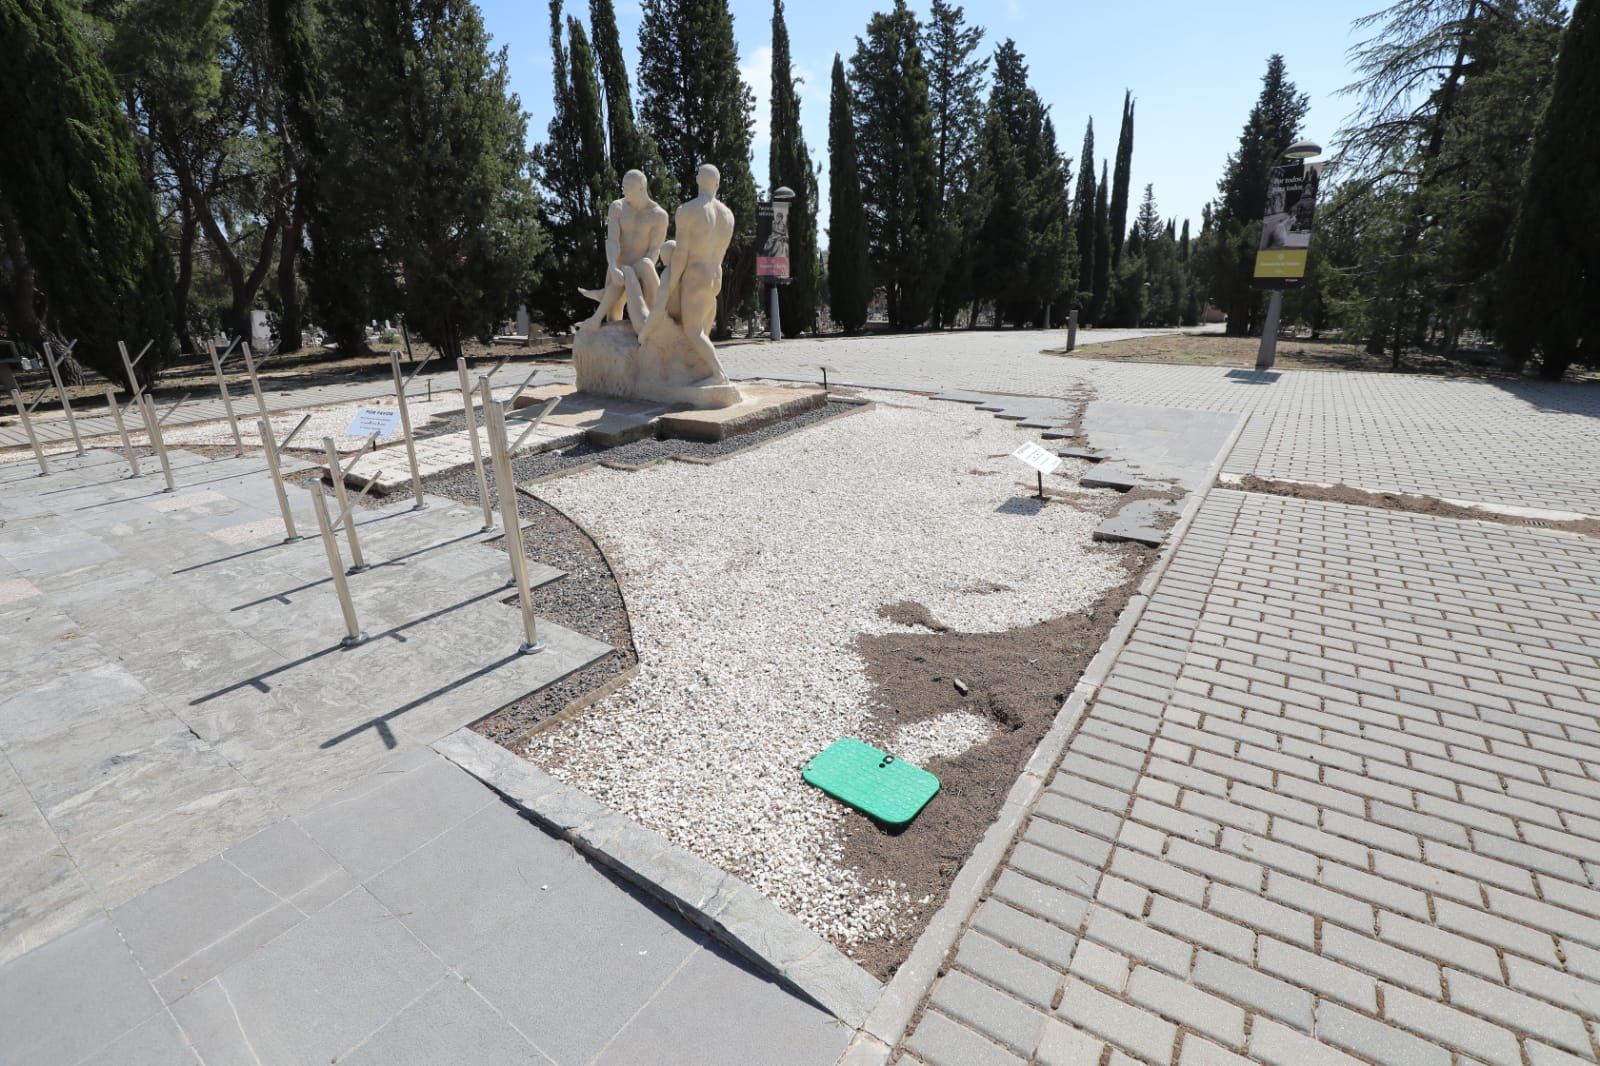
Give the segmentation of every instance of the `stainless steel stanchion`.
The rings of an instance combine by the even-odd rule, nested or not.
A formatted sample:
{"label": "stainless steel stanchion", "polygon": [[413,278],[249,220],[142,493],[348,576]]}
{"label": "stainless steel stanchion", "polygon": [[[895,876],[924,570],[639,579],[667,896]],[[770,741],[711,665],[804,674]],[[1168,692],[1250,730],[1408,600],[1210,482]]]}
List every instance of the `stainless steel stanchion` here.
{"label": "stainless steel stanchion", "polygon": [[176,491],[159,421],[152,402],[147,394],[141,394],[138,399],[147,429],[150,443],[161,467],[166,485],[165,491],[170,492]]}
{"label": "stainless steel stanchion", "polygon": [[344,516],[343,523],[350,549],[352,561],[351,572],[355,573],[367,569],[363,558],[355,525],[355,520],[346,488],[337,450],[334,440],[331,436],[323,436],[322,441],[330,477],[341,512]]}
{"label": "stainless steel stanchion", "polygon": [[474,470],[476,474],[484,520],[482,532],[490,532],[493,528],[493,505],[489,495],[486,476],[473,406],[473,394],[468,380],[466,359],[458,357],[457,368],[467,433],[469,437]]}
{"label": "stainless steel stanchion", "polygon": [[123,444],[125,456],[131,467],[132,476],[136,477],[141,475],[138,459],[132,448],[131,441],[126,428],[122,410],[116,398],[114,387],[108,386],[105,389],[105,398],[109,409],[113,417]]}
{"label": "stainless steel stanchion", "polygon": [[49,469],[45,456],[34,431],[28,409],[23,400],[18,390],[12,388],[10,392],[11,399],[21,419],[26,434],[40,468],[40,476],[45,476],[49,474]]}
{"label": "stainless steel stanchion", "polygon": [[402,375],[401,371],[398,351],[390,351],[390,358],[394,384],[410,469],[413,493],[416,501],[413,509],[425,509],[424,493],[413,437],[406,397],[406,382]]}
{"label": "stainless steel stanchion", "polygon": [[557,407],[560,401],[560,397],[551,397],[537,414],[529,421],[527,426],[509,448],[510,454],[515,454],[529,435],[535,431],[550,412]]}
{"label": "stainless steel stanchion", "polygon": [[546,645],[538,637],[527,571],[511,465],[505,444],[506,431],[503,405],[492,401],[485,405],[485,414],[491,451],[495,465],[496,479],[504,526],[507,552],[510,556],[513,578],[517,586],[525,639],[518,649],[523,654],[541,652]]}
{"label": "stainless steel stanchion", "polygon": [[258,406],[259,417],[264,420],[269,418],[269,414],[265,404],[250,344],[246,342],[240,347],[251,383],[252,390]]}
{"label": "stainless steel stanchion", "polygon": [[75,416],[60,373],[60,366],[70,352],[70,348],[61,353],[59,361],[52,355],[53,345],[47,341],[43,346],[45,358],[51,377],[64,411],[76,448],[77,454],[81,456],[85,454],[85,449],[75,421]]}
{"label": "stainless steel stanchion", "polygon": [[231,401],[231,397],[214,343],[207,342],[206,349],[213,367],[228,423],[235,441],[238,456],[242,457],[244,453],[242,438],[234,410]]}
{"label": "stainless steel stanchion", "polygon": [[296,529],[288,497],[283,483],[278,460],[278,452],[269,420],[264,417],[258,420],[258,428],[267,458],[269,472],[272,478],[282,518],[286,532],[285,543],[302,540]]}
{"label": "stainless steel stanchion", "polygon": [[339,551],[329,516],[324,490],[319,482],[312,486],[313,503],[334,586],[339,599],[347,634],[340,642],[343,647],[353,647],[365,642],[369,638],[360,628],[344,572],[342,557]]}

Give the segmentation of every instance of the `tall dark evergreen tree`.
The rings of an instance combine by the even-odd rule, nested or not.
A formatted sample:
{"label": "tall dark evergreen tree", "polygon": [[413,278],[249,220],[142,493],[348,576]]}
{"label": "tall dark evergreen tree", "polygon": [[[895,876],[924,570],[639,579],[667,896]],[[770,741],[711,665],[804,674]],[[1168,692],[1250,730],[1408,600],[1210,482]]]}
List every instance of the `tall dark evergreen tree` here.
{"label": "tall dark evergreen tree", "polygon": [[[627,65],[619,37],[612,0],[590,0],[590,22],[593,48],[604,95],[609,162],[617,177],[631,169],[641,169],[651,181],[653,195],[659,202],[665,190],[659,188],[665,176],[659,154],[652,140],[638,128],[632,103]],[[673,197],[669,211],[678,202]]]}
{"label": "tall dark evergreen tree", "polygon": [[939,0],[932,0],[923,46],[929,75],[929,99],[935,139],[935,181],[944,224],[940,244],[948,265],[935,308],[936,324],[949,326],[973,298],[975,234],[986,209],[975,188],[980,133],[983,125],[982,89],[986,62],[975,56],[984,34],[983,28],[966,24],[964,8]]}
{"label": "tall dark evergreen tree", "polygon": [[[1094,156],[1094,131],[1091,117],[1087,124],[1080,158],[1076,189],[1072,206],[1076,247],[1083,265],[1078,288],[1084,292],[1093,284],[1095,255],[1095,218],[1096,182],[1093,170]],[[1081,305],[1075,295],[1073,306],[1081,309],[1085,316],[1092,310],[1092,298],[1088,304]]]}
{"label": "tall dark evergreen tree", "polygon": [[19,245],[37,282],[50,296],[48,324],[80,341],[74,356],[114,380],[126,379],[115,341],[155,342],[138,372],[153,375],[169,352],[173,320],[171,261],[159,230],[153,196],[143,177],[111,73],[78,33],[78,13],[61,0],[0,0],[0,40],[5,41],[5,61],[0,64],[0,100],[4,100],[14,153],[0,171],[0,212],[8,242]]}
{"label": "tall dark evergreen tree", "polygon": [[1600,216],[1600,184],[1593,171],[1600,154],[1600,131],[1594,118],[1600,111],[1600,2],[1577,0],[1560,50],[1550,102],[1538,127],[1511,257],[1505,271],[1508,290],[1505,331],[1508,353],[1522,361],[1538,353],[1540,376],[1557,381],[1574,361],[1600,362],[1600,238],[1594,223]]}
{"label": "tall dark evergreen tree", "polygon": [[935,146],[926,72],[921,49],[921,27],[904,0],[896,0],[892,11],[873,15],[852,59],[856,130],[874,278],[885,291],[891,329],[915,329],[928,322],[942,282],[944,259],[937,254],[941,224],[935,168]]}
{"label": "tall dark evergreen tree", "polygon": [[1241,337],[1255,332],[1261,299],[1250,287],[1271,167],[1283,161],[1283,152],[1297,139],[1309,100],[1288,78],[1282,55],[1270,56],[1259,96],[1243,128],[1237,149],[1230,156],[1219,188],[1214,217],[1217,246],[1210,296],[1228,314],[1227,333]]}
{"label": "tall dark evergreen tree", "polygon": [[787,185],[795,194],[789,210],[791,284],[780,288],[780,314],[785,331],[815,330],[820,281],[816,214],[819,195],[816,173],[801,129],[800,102],[790,55],[790,47],[782,0],[775,0],[772,24],[771,125],[769,165],[769,191]]}
{"label": "tall dark evergreen tree", "polygon": [[1094,213],[1093,280],[1094,305],[1090,317],[1096,325],[1100,324],[1109,310],[1113,252],[1110,227],[1109,202],[1110,179],[1107,164],[1103,162],[1101,176],[1097,187]]}
{"label": "tall dark evergreen tree", "polygon": [[1127,218],[1129,199],[1134,131],[1134,105],[1130,91],[1126,92],[1113,174],[1113,183],[1109,206],[1109,220],[1114,260],[1119,257],[1127,232]]}
{"label": "tall dark evergreen tree", "polygon": [[756,192],[751,160],[754,96],[740,76],[733,18],[726,0],[644,0],[638,80],[643,99],[640,112],[643,125],[658,147],[668,175],[676,182],[679,200],[697,196],[695,174],[702,162],[717,166],[721,175],[720,197],[734,214],[737,229],[724,262],[724,273],[717,305],[716,333],[720,338],[728,335],[733,314],[747,312],[753,307]]}
{"label": "tall dark evergreen tree", "polygon": [[847,80],[843,59],[836,54],[832,71],[829,125],[830,196],[828,290],[831,318],[847,333],[859,332],[865,324],[873,291],[865,212],[858,164],[853,111],[853,92]]}

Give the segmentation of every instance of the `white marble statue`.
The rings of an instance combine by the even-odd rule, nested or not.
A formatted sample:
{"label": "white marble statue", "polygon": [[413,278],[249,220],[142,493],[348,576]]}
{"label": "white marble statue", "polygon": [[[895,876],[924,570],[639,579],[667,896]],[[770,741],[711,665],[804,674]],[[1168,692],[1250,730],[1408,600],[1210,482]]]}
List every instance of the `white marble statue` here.
{"label": "white marble statue", "polygon": [[[713,165],[703,164],[697,171],[698,196],[677,210],[675,240],[666,241],[666,213],[649,198],[645,175],[633,170],[624,177],[624,198],[614,202],[608,215],[607,278],[602,289],[582,291],[597,301],[596,313],[578,327],[573,352],[579,390],[616,397],[718,408],[739,402],[741,396],[723,372],[710,337],[722,282],[722,263],[733,236],[735,221],[731,210],[716,197],[721,175]],[[656,262],[664,271],[658,278]]]}

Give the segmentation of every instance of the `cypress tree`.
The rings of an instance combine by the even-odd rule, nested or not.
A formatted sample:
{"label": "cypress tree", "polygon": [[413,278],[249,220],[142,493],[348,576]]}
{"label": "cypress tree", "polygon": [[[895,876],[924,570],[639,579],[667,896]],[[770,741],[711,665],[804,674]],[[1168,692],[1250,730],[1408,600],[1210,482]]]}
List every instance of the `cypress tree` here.
{"label": "cypress tree", "polygon": [[858,333],[865,324],[873,289],[871,278],[865,214],[859,175],[851,90],[841,56],[836,54],[832,71],[829,123],[830,197],[828,284],[831,317],[847,333]]}
{"label": "cypress tree", "polygon": [[0,0],[0,39],[6,42],[4,63],[0,63],[0,100],[6,101],[8,128],[26,132],[26,150],[15,150],[0,171],[1,216],[13,219],[38,283],[50,295],[50,312],[61,332],[80,340],[74,356],[115,381],[126,379],[115,342],[121,338],[141,347],[146,339],[155,342],[140,369],[141,377],[153,376],[168,353],[173,317],[171,264],[160,234],[153,197],[140,169],[128,123],[119,108],[117,87],[106,67],[77,32],[78,12],[60,0]]}
{"label": "cypress tree", "polygon": [[1094,303],[1091,317],[1097,326],[1110,309],[1110,288],[1112,268],[1112,249],[1108,201],[1110,182],[1107,166],[1103,161],[1100,180],[1097,187],[1093,221],[1093,281]]}
{"label": "cypress tree", "polygon": [[[975,294],[979,300],[992,304],[994,328],[999,329],[1008,318],[1017,321],[1026,302],[1030,250],[1028,185],[1022,157],[1010,133],[1001,107],[995,105],[992,95],[984,126],[982,147],[988,210],[976,240],[977,257]],[[998,83],[994,95],[1001,93]]]}
{"label": "cypress tree", "polygon": [[974,56],[983,39],[984,29],[966,24],[964,8],[941,0],[933,0],[922,40],[929,74],[929,99],[935,138],[935,183],[944,218],[940,244],[948,264],[935,309],[936,324],[943,326],[952,324],[960,310],[972,301],[974,290],[974,240],[985,210],[980,198],[974,195],[983,113],[981,94],[986,62]]}
{"label": "cypress tree", "polygon": [[[1078,288],[1083,289],[1092,285],[1094,276],[1096,179],[1093,172],[1094,152],[1094,132],[1091,118],[1087,123],[1079,166],[1077,184],[1072,207],[1075,229],[1076,247],[1083,264]],[[1072,307],[1079,307],[1086,316],[1094,306],[1092,297],[1087,305],[1081,305],[1075,292]]]}
{"label": "cypress tree", "polygon": [[651,181],[652,196],[671,212],[678,205],[676,190],[666,178],[662,162],[653,140],[641,131],[636,123],[626,62],[620,41],[612,0],[590,0],[590,18],[593,48],[604,93],[609,160],[614,173],[619,176],[630,169],[641,169]]}
{"label": "cypress tree", "polygon": [[1112,190],[1109,207],[1109,220],[1114,260],[1119,257],[1127,231],[1127,218],[1134,130],[1134,105],[1130,91],[1126,92],[1116,156]]}
{"label": "cypress tree", "polygon": [[927,322],[940,289],[945,262],[937,253],[941,223],[935,172],[935,149],[926,70],[923,62],[919,21],[903,0],[897,0],[891,12],[873,14],[851,64],[854,81],[856,131],[874,275],[885,291],[891,329],[914,329]]}
{"label": "cypress tree", "polygon": [[1594,221],[1600,217],[1600,185],[1594,173],[1595,160],[1600,157],[1600,135],[1594,118],[1600,107],[1600,2],[1577,0],[1557,59],[1552,96],[1535,134],[1531,163],[1506,276],[1508,293],[1504,331],[1508,353],[1522,361],[1538,353],[1540,377],[1558,381],[1575,360],[1594,361],[1600,356],[1600,245]]}
{"label": "cypress tree", "polygon": [[695,172],[701,163],[715,164],[721,175],[719,198],[731,209],[737,223],[727,256],[717,305],[716,336],[727,337],[733,314],[747,312],[753,303],[756,190],[750,162],[754,96],[740,76],[733,18],[726,0],[644,0],[638,79],[643,98],[640,119],[660,151],[667,175],[675,182],[680,199],[696,196]]}
{"label": "cypress tree", "polygon": [[819,195],[815,172],[801,127],[800,103],[790,56],[790,44],[781,0],[774,0],[772,35],[771,133],[769,163],[769,190],[788,185],[796,194],[789,207],[790,263],[792,283],[779,289],[780,313],[786,331],[815,330],[818,293],[820,286],[816,212]]}

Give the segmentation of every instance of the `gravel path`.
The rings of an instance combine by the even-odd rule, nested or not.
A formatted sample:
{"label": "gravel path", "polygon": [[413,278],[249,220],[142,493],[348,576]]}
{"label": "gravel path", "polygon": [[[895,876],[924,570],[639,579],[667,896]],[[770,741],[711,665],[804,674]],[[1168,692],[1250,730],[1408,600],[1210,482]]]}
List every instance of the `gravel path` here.
{"label": "gravel path", "polygon": [[[1008,455],[1026,435],[988,414],[904,394],[880,393],[880,406],[707,467],[670,463],[633,473],[599,470],[541,485],[538,492],[604,543],[626,592],[642,670],[634,682],[587,712],[531,739],[526,754],[552,772],[702,856],[742,876],[820,933],[846,946],[896,928],[911,903],[892,881],[864,883],[840,863],[840,805],[800,782],[799,767],[838,736],[855,735],[883,745],[892,738],[873,735],[865,666],[854,646],[859,634],[911,631],[878,615],[883,605],[914,599],[955,630],[991,633],[1084,609],[1126,576],[1116,558],[1093,552],[1090,536],[1114,497],[1088,493],[1076,507],[1017,508],[1014,500],[1029,491],[1024,468]],[[923,727],[905,739],[924,754],[981,741],[979,724],[961,719]]]}

